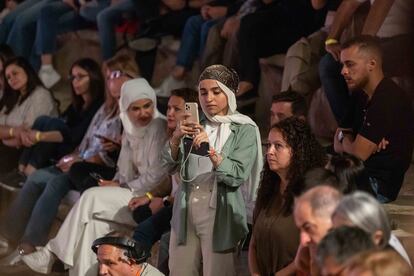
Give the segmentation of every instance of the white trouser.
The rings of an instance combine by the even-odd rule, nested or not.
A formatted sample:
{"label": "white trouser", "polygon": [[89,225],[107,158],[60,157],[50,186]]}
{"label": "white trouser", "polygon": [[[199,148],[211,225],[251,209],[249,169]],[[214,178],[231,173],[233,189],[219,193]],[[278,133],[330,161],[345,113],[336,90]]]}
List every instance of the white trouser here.
{"label": "white trouser", "polygon": [[98,272],[96,256],[91,249],[91,245],[95,239],[102,237],[111,231],[122,228],[121,224],[136,225],[128,208],[128,204],[133,195],[129,189],[117,187],[97,187],[86,190],[79,200],[74,206],[66,218],[57,235],[54,239],[50,240],[46,247],[54,253],[69,269],[69,275],[74,276],[96,276]]}

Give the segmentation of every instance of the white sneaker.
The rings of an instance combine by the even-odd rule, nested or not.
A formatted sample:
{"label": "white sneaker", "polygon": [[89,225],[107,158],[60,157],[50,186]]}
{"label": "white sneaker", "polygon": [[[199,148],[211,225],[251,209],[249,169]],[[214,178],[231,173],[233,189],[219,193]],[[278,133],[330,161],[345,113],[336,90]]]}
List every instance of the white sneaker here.
{"label": "white sneaker", "polygon": [[56,83],[58,83],[61,78],[61,77],[53,67],[48,67],[50,68],[41,68],[39,71],[38,75],[40,79],[43,83],[45,87],[49,89],[49,88],[53,87]]}
{"label": "white sneaker", "polygon": [[21,259],[22,256],[19,253],[17,249],[16,249],[8,255],[0,260],[0,266],[13,266],[17,264]]}
{"label": "white sneaker", "polygon": [[0,233],[0,256],[3,256],[4,255],[9,251],[10,247],[8,242],[6,238],[4,238]]}
{"label": "white sneaker", "polygon": [[49,274],[56,259],[56,258],[53,253],[44,247],[40,247],[39,250],[30,254],[24,255],[21,258],[24,263],[30,268],[34,271],[35,271],[42,274]]}
{"label": "white sneaker", "polygon": [[186,87],[187,85],[185,81],[183,80],[178,80],[173,77],[170,75],[165,79],[159,87],[154,89],[157,96],[160,97],[169,97],[171,94],[171,90],[182,88]]}

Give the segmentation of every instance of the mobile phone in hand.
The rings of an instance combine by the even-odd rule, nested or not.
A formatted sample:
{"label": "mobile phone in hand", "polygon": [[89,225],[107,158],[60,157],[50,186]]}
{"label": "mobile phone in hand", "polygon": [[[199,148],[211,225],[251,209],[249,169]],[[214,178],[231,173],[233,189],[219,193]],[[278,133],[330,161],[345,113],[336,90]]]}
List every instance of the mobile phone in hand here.
{"label": "mobile phone in hand", "polygon": [[198,108],[198,104],[195,102],[186,102],[185,105],[185,112],[189,114],[191,114],[190,115],[187,120],[197,124],[199,123],[199,117]]}

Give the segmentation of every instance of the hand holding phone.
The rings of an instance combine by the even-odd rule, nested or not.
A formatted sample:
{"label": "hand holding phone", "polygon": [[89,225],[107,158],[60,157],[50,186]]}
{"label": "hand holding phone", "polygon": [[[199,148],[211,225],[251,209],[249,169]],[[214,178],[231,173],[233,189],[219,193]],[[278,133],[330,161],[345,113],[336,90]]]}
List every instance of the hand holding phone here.
{"label": "hand holding phone", "polygon": [[73,163],[79,160],[79,158],[78,158],[72,154],[70,154],[63,157],[57,162],[56,167],[60,169],[63,172],[68,172]]}

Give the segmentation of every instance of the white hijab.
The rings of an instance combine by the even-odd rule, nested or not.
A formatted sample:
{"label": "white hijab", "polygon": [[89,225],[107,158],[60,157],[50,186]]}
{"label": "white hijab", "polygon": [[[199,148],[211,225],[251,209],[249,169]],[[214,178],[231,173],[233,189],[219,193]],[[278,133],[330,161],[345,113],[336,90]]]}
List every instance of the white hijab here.
{"label": "white hijab", "polygon": [[127,81],[123,84],[121,88],[121,95],[119,103],[120,107],[120,118],[122,122],[125,134],[130,137],[136,137],[143,138],[146,129],[150,123],[146,126],[141,127],[136,125],[129,119],[127,110],[132,103],[138,100],[145,99],[149,99],[153,102],[154,110],[153,119],[160,117],[164,117],[156,108],[157,103],[156,98],[155,91],[144,78],[138,78]]}
{"label": "white hijab", "polygon": [[242,187],[242,192],[249,212],[248,215],[248,220],[250,221],[257,195],[257,191],[259,184],[261,171],[263,167],[263,160],[260,134],[259,129],[255,122],[251,118],[236,111],[237,107],[235,93],[229,89],[226,85],[221,82],[216,80],[218,85],[226,95],[229,109],[228,110],[227,115],[223,116],[220,115],[210,116],[206,110],[202,107],[204,113],[208,120],[212,122],[219,123],[218,138],[221,143],[216,150],[220,151],[224,144],[226,139],[221,139],[221,137],[228,137],[230,133],[230,123],[247,124],[254,126],[256,131],[257,154],[254,162],[250,176]]}
{"label": "white hijab", "polygon": [[[146,131],[155,118],[166,118],[156,109],[156,97],[155,92],[145,79],[141,78],[137,78],[128,81],[123,84],[121,88],[121,95],[119,103],[120,105],[120,117],[124,130],[125,139],[123,141],[121,153],[124,152],[127,156],[120,156],[118,160],[118,172],[126,181],[130,181],[135,174],[134,163],[136,163],[134,151],[135,153],[138,149],[139,141],[145,138]],[[137,126],[129,119],[127,110],[132,103],[141,99],[150,99],[154,105],[154,113],[151,122],[146,126]]]}

